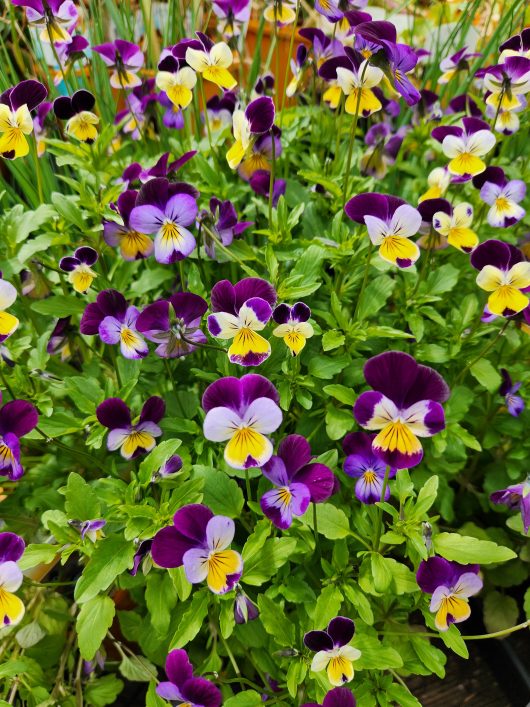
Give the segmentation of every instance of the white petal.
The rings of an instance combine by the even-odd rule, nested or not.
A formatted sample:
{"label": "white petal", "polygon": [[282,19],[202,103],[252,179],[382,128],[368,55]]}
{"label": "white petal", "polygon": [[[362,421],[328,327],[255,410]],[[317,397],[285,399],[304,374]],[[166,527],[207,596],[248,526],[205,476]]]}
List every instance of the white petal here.
{"label": "white petal", "polygon": [[241,426],[242,421],[236,412],[226,407],[217,407],[211,409],[206,416],[203,425],[204,436],[210,441],[219,442],[226,441],[232,437],[237,428]]}

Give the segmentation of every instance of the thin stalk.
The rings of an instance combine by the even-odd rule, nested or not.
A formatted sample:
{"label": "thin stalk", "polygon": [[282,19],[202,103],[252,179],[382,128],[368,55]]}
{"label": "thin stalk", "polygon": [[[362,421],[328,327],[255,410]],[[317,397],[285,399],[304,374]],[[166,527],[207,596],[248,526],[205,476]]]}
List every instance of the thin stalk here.
{"label": "thin stalk", "polygon": [[346,168],[344,186],[343,191],[342,212],[344,212],[344,208],[346,203],[348,192],[350,173],[355,137],[358,121],[360,105],[362,94],[362,86],[365,72],[367,68],[368,64],[366,64],[361,75],[359,83],[360,85],[357,89],[357,98],[355,112],[352,124],[350,135]]}
{"label": "thin stalk", "polygon": [[203,109],[204,120],[206,125],[208,138],[211,151],[215,158],[216,154],[213,147],[211,129],[208,116],[206,104],[206,100],[203,80],[201,75],[198,76],[199,82],[199,86],[201,98]]}
{"label": "thin stalk", "polygon": [[251,490],[249,472],[247,468],[245,470],[245,483],[247,500],[247,504],[252,501]]}
{"label": "thin stalk", "polygon": [[354,313],[354,320],[356,320],[358,315],[364,292],[367,285],[371,261],[371,257],[373,252],[374,246],[371,240],[368,249],[363,279],[359,293]]}
{"label": "thin stalk", "polygon": [[465,640],[483,640],[487,639],[498,638],[515,632],[530,627],[530,619],[524,622],[515,626],[492,633],[466,636],[467,635],[461,636]]}
{"label": "thin stalk", "polygon": [[271,146],[272,152],[271,167],[269,183],[269,195],[268,206],[269,224],[269,228],[272,232],[272,222],[273,202],[273,198],[275,175],[276,158],[275,149],[275,137],[273,132],[271,130],[271,137],[272,141]]}
{"label": "thin stalk", "polygon": [[[374,539],[374,549],[377,553],[379,551],[380,539],[382,533],[383,523],[383,509],[378,506],[378,514],[375,534]],[[384,501],[385,497],[385,493],[388,485],[390,468],[391,467],[387,466],[385,472],[382,488],[381,495],[381,501]]]}
{"label": "thin stalk", "polygon": [[314,501],[312,504],[313,508],[313,525],[315,540],[315,548],[316,552],[320,555],[321,551],[320,546],[320,542],[318,532],[317,508],[315,501]]}
{"label": "thin stalk", "polygon": [[462,370],[455,380],[454,385],[457,385],[464,377],[467,372],[480,360],[492,349],[500,337],[502,336],[509,324],[509,320],[507,320],[497,334],[494,339],[487,344],[481,351],[477,357]]}

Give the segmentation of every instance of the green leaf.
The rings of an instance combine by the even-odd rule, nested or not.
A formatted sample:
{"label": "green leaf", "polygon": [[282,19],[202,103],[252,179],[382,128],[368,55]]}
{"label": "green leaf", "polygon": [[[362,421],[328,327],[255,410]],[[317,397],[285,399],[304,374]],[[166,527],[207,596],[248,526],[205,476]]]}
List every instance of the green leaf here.
{"label": "green leaf", "polygon": [[500,631],[511,627],[517,623],[519,612],[519,608],[516,601],[513,597],[503,594],[497,591],[489,591],[484,599],[484,623],[488,633]]}
{"label": "green leaf", "polygon": [[24,555],[18,562],[20,569],[24,571],[42,564],[47,564],[52,562],[62,547],[56,545],[44,544],[31,544],[25,547]]}
{"label": "green leaf", "polygon": [[287,673],[286,682],[289,693],[293,699],[297,696],[298,686],[302,684],[307,674],[308,666],[300,659],[298,660],[291,660]]}
{"label": "green leaf", "polygon": [[422,707],[421,703],[418,700],[407,688],[406,686],[396,683],[392,683],[391,685],[385,687],[386,694],[393,702],[401,707]]}
{"label": "green leaf", "polygon": [[426,516],[427,512],[431,507],[436,499],[437,495],[439,480],[437,476],[431,476],[425,483],[419,491],[414,508],[409,517],[413,520],[421,520]]}
{"label": "green leaf", "polygon": [[17,631],[16,636],[17,643],[24,649],[27,649],[37,644],[46,636],[46,632],[41,627],[37,621],[33,621]]}
{"label": "green leaf", "polygon": [[367,338],[388,338],[392,339],[401,338],[414,338],[414,335],[392,327],[383,325],[373,326],[367,327],[364,331]]}
{"label": "green leaf", "polygon": [[84,697],[87,703],[93,707],[104,707],[107,705],[115,704],[117,697],[123,689],[124,683],[113,674],[109,674],[88,682],[84,690]]}
{"label": "green leaf", "polygon": [[[317,504],[316,508],[317,524],[318,532],[331,540],[341,539],[347,537],[350,533],[350,528],[348,518],[344,512],[329,502],[322,504]],[[310,508],[301,518],[302,522],[314,529],[313,514],[313,508]]]}
{"label": "green leaf", "polygon": [[223,701],[224,707],[262,707],[263,702],[260,694],[253,690],[247,690],[240,692],[236,695]]}
{"label": "green leaf", "polygon": [[208,613],[208,609],[210,598],[210,593],[208,589],[202,589],[194,594],[192,599],[187,609],[182,616],[177,629],[170,643],[170,649],[178,648],[182,648],[192,641],[199,632]]}
{"label": "green leaf", "polygon": [[61,413],[55,412],[51,418],[41,418],[39,421],[39,426],[43,433],[52,438],[77,432],[83,429],[84,425],[82,420],[77,419],[73,414]]}
{"label": "green leaf", "polygon": [[145,485],[150,483],[153,475],[171,456],[173,456],[182,443],[180,439],[170,439],[162,442],[155,447],[145,458],[140,465],[139,470],[139,479],[142,484]]}
{"label": "green leaf", "polygon": [[354,424],[354,419],[351,410],[342,409],[330,405],[327,409],[325,418],[326,426],[326,432],[329,438],[333,440],[341,439],[347,432],[351,430]]}
{"label": "green leaf", "polygon": [[451,264],[446,264],[432,270],[426,280],[425,285],[425,289],[429,295],[438,295],[452,290],[458,282],[460,271]]}
{"label": "green leaf", "polygon": [[358,396],[352,389],[342,385],[338,384],[329,384],[331,385],[324,386],[322,390],[326,395],[331,396],[335,398],[344,404],[353,406],[355,403]]}
{"label": "green leaf", "polygon": [[235,625],[235,619],[233,605],[232,601],[223,601],[220,610],[219,622],[221,634],[225,639],[229,638],[233,632]]}
{"label": "green leaf", "polygon": [[489,360],[482,358],[470,367],[470,372],[477,381],[482,385],[491,393],[497,392],[501,384],[502,380],[501,376],[493,365]]}
{"label": "green leaf", "polygon": [[466,429],[457,423],[452,423],[448,429],[459,437],[459,438],[464,444],[466,446],[477,451],[481,451],[482,449],[480,442]]}
{"label": "green leaf", "polygon": [[252,555],[252,559],[244,560],[244,571],[241,580],[241,582],[255,586],[260,586],[271,578],[277,571],[282,566],[288,561],[292,553],[295,551],[297,543],[296,539],[291,537],[281,537],[267,540],[260,551]]}
{"label": "green leaf", "polygon": [[516,557],[516,554],[510,549],[506,547],[498,545],[491,541],[479,540],[470,536],[463,536],[457,533],[441,533],[434,536],[433,541],[433,545],[436,553],[449,560],[453,560],[465,564],[489,564],[505,562]]}
{"label": "green leaf", "polygon": [[83,314],[86,304],[84,300],[71,295],[54,295],[46,299],[36,301],[31,304],[31,309],[37,313],[45,315],[59,318],[77,314]]}
{"label": "green leaf", "polygon": [[112,535],[98,542],[90,559],[75,587],[74,598],[79,603],[83,603],[95,597],[98,593],[107,589],[117,577],[132,566],[135,549],[133,543],[126,541],[122,536]]}
{"label": "green leaf", "polygon": [[264,594],[258,595],[258,603],[260,614],[260,620],[267,633],[274,637],[278,644],[282,647],[289,647],[294,645],[295,639],[295,627],[292,622],[288,619],[283,611],[279,610],[278,604]]}
{"label": "green leaf", "polygon": [[396,284],[395,280],[387,275],[382,275],[370,281],[366,288],[362,299],[359,305],[358,318],[360,320],[371,317],[383,308],[393,291]]}
{"label": "green leaf", "polygon": [[75,472],[70,472],[65,491],[65,511],[68,518],[72,520],[91,520],[99,518],[100,514],[100,505],[95,491],[80,475]]}
{"label": "green leaf", "polygon": [[448,630],[444,631],[439,634],[445,645],[455,653],[465,659],[469,658],[469,652],[465,642],[455,624],[451,624]]}
{"label": "green leaf", "polygon": [[143,656],[136,656],[132,657],[124,656],[119,667],[120,673],[128,680],[135,682],[148,682],[157,678],[158,671],[155,665]]}
{"label": "green leaf", "polygon": [[313,376],[320,379],[332,379],[346,367],[351,361],[350,357],[345,354],[338,356],[314,356],[310,359],[308,367],[309,373]]}
{"label": "green leaf", "polygon": [[345,336],[342,332],[335,330],[327,330],[322,337],[322,347],[325,352],[330,351],[337,348],[341,346],[345,343]]}
{"label": "green leaf", "polygon": [[244,496],[242,491],[237,482],[229,477],[225,472],[205,467],[200,467],[205,480],[204,484],[203,499],[203,503],[208,506],[212,510],[214,514],[223,515],[233,518],[239,518],[244,505]]}
{"label": "green leaf", "polygon": [[164,635],[167,631],[169,627],[171,616],[171,610],[175,607],[177,598],[175,592],[172,580],[167,572],[156,572],[153,570],[148,575],[146,579],[145,599],[151,619],[151,624],[159,634]]}
{"label": "green leaf", "polygon": [[86,660],[92,660],[104,639],[108,630],[111,626],[115,613],[115,603],[107,596],[95,596],[81,606],[76,623],[76,629],[80,654]]}
{"label": "green leaf", "polygon": [[340,609],[343,599],[342,592],[335,586],[330,584],[323,589],[316,602],[312,618],[313,620],[313,626],[317,629],[324,629],[333,617],[340,615]]}
{"label": "green leaf", "polygon": [[389,587],[392,580],[392,572],[387,559],[378,553],[371,553],[371,571],[375,590],[380,593],[384,593]]}
{"label": "green leaf", "polygon": [[411,637],[411,642],[413,649],[423,665],[442,679],[445,677],[445,668],[446,658],[445,654],[434,646],[427,640],[421,637]]}
{"label": "green leaf", "polygon": [[523,607],[525,612],[526,618],[530,620],[530,586],[526,591],[524,595]]}
{"label": "green leaf", "polygon": [[395,649],[383,645],[376,637],[359,634],[355,634],[351,644],[356,648],[361,651],[362,655],[354,664],[354,669],[385,670],[391,668],[398,668],[402,667],[403,663],[401,656]]}
{"label": "green leaf", "polygon": [[346,597],[351,603],[357,611],[362,621],[369,625],[375,623],[370,601],[369,600],[357,584],[347,584],[342,586],[342,589]]}

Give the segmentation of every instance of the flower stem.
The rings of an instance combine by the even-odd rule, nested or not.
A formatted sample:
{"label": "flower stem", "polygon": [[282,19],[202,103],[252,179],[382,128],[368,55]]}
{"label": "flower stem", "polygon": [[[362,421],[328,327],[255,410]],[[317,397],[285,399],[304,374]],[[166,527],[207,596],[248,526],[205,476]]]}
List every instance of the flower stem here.
{"label": "flower stem", "polygon": [[213,147],[211,130],[208,116],[206,103],[206,99],[203,80],[201,75],[198,76],[199,81],[199,85],[201,98],[203,106],[203,110],[204,120],[206,125],[210,149],[214,157],[217,157]]}
{"label": "flower stem", "polygon": [[320,548],[320,544],[318,532],[317,510],[317,506],[315,502],[312,503],[313,509],[313,525],[315,540],[315,548],[319,556],[321,552]]}
{"label": "flower stem", "polygon": [[357,300],[353,319],[356,320],[358,315],[363,296],[368,280],[369,271],[371,262],[371,258],[373,251],[374,246],[371,240],[368,249],[365,267],[363,279]]}
{"label": "flower stem", "polygon": [[247,468],[245,470],[245,481],[247,500],[247,504],[252,501],[251,490],[249,472]]}
{"label": "flower stem", "polygon": [[271,136],[272,140],[271,147],[272,152],[271,157],[271,167],[269,183],[268,215],[269,217],[269,228],[272,232],[272,221],[273,201],[273,197],[275,177],[276,156],[275,151],[275,137],[273,132],[271,130]]}
{"label": "flower stem", "polygon": [[[378,514],[375,533],[374,538],[373,548],[375,552],[379,552],[380,538],[382,533],[383,523],[383,509],[378,506]],[[387,466],[385,472],[381,493],[381,502],[384,502],[386,490],[388,485],[390,468],[391,467]]]}
{"label": "flower stem", "polygon": [[504,333],[509,323],[509,320],[506,321],[493,340],[491,341],[483,348],[478,356],[462,370],[455,380],[453,385],[457,385],[461,381],[462,381],[466,373],[480,360],[492,349],[498,340]]}
{"label": "flower stem", "polygon": [[465,640],[482,640],[502,637],[523,629],[530,627],[530,620],[527,621],[509,628],[498,631],[492,633],[466,636],[466,635],[461,636]]}
{"label": "flower stem", "polygon": [[364,77],[368,64],[366,64],[360,79],[360,88],[357,89],[357,98],[355,112],[351,128],[349,142],[347,161],[346,166],[344,186],[343,191],[342,212],[344,212],[344,208],[348,197],[348,190],[353,149],[358,121],[360,105],[362,94],[362,85]]}

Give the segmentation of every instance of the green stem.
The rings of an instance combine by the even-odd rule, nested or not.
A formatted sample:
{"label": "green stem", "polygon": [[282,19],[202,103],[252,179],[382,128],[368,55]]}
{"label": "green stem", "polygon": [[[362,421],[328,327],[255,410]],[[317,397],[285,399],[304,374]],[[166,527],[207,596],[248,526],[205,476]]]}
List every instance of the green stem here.
{"label": "green stem", "polygon": [[455,380],[454,385],[457,385],[461,381],[462,381],[467,372],[480,360],[492,349],[498,340],[503,334],[508,326],[510,320],[507,320],[497,334],[494,339],[487,344],[481,351],[477,357],[462,370]]}
{"label": "green stem", "polygon": [[92,455],[78,449],[75,449],[46,434],[38,426],[34,429],[49,443],[53,443],[58,447],[76,458],[80,457],[89,461],[90,466],[96,465],[101,470],[105,470],[104,466]]}
{"label": "green stem", "polygon": [[[382,533],[383,525],[383,509],[378,506],[378,514],[375,533],[373,547],[375,552],[379,552],[380,538]],[[390,468],[391,467],[387,466],[385,472],[381,493],[381,502],[383,502],[385,498],[385,493],[388,485]]]}
{"label": "green stem", "polygon": [[523,629],[530,627],[530,620],[527,621],[512,627],[495,632],[486,634],[478,635],[472,635],[468,636],[464,635],[461,637],[465,640],[482,640],[502,637]]}
{"label": "green stem", "polygon": [[342,212],[344,212],[344,208],[347,200],[349,184],[351,164],[356,131],[358,122],[359,112],[362,93],[362,86],[365,72],[368,66],[368,62],[364,68],[360,80],[360,88],[357,89],[357,98],[355,112],[350,133],[348,152],[344,185],[343,191]]}
{"label": "green stem", "polygon": [[245,484],[246,488],[247,504],[252,501],[251,490],[249,472],[247,468],[245,468]]}
{"label": "green stem", "polygon": [[315,546],[316,552],[320,555],[321,551],[320,546],[320,542],[318,532],[317,510],[317,506],[315,502],[313,502],[313,525],[315,540]]}
{"label": "green stem", "polygon": [[269,224],[269,228],[272,232],[272,222],[273,202],[273,198],[275,175],[276,156],[275,151],[275,137],[273,132],[271,130],[271,137],[272,141],[271,146],[272,152],[271,167],[269,183],[269,195],[268,206]]}
{"label": "green stem", "polygon": [[203,110],[204,119],[207,130],[208,139],[209,141],[210,149],[214,157],[217,157],[213,147],[211,129],[208,116],[206,103],[206,99],[203,80],[201,74],[198,77],[199,82],[199,86]]}
{"label": "green stem", "polygon": [[363,279],[357,300],[353,319],[356,320],[358,315],[364,292],[367,285],[371,261],[371,257],[373,252],[374,246],[371,240],[368,249],[365,267]]}

